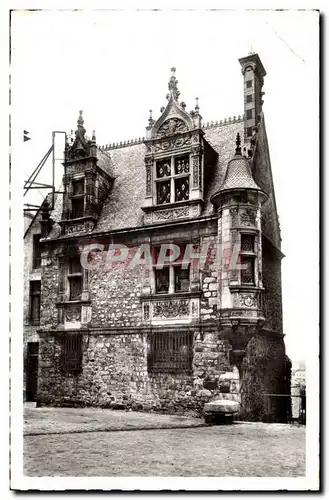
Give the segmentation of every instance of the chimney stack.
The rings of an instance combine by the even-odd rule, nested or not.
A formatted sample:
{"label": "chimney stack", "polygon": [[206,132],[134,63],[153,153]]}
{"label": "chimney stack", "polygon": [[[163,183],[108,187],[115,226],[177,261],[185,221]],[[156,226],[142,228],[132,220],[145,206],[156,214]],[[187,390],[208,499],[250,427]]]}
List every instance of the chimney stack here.
{"label": "chimney stack", "polygon": [[262,89],[266,72],[257,53],[252,53],[247,56],[239,59],[242,69],[242,73],[244,76],[244,130],[245,142],[250,142],[255,128],[259,122],[262,111],[262,106],[263,102],[262,98],[263,94]]}

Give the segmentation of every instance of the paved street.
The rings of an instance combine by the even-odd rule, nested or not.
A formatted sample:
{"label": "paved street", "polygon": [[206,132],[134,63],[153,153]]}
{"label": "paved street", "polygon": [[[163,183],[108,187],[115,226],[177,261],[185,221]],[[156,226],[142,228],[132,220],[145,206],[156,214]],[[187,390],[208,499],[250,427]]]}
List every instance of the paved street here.
{"label": "paved street", "polygon": [[[295,477],[305,475],[305,427],[295,425],[252,423],[236,423],[230,426],[205,426],[201,419],[133,412],[115,411],[95,409],[33,408],[25,409],[24,466],[24,474],[31,476],[222,476]],[[139,425],[145,430],[137,430]]]}

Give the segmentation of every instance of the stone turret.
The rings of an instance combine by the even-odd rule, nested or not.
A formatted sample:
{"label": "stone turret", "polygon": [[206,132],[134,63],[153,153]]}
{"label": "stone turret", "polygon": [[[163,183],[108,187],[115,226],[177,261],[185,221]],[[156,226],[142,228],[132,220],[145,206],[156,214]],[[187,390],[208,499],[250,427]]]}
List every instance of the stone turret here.
{"label": "stone turret", "polygon": [[230,341],[232,348],[232,363],[240,367],[248,341],[257,331],[265,320],[262,308],[262,295],[263,291],[262,278],[261,210],[261,206],[266,196],[257,185],[253,178],[249,162],[241,153],[240,137],[237,133],[236,150],[234,157],[229,161],[223,183],[218,191],[210,198],[218,213],[218,241],[222,248],[222,254],[229,257],[229,263],[223,265],[218,269],[219,293],[218,305],[220,325],[225,337]]}

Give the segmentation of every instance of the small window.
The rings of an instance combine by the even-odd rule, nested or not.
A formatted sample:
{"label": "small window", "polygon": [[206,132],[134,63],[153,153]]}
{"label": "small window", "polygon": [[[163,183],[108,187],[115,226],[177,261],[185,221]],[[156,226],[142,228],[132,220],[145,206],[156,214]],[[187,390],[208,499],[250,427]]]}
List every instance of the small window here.
{"label": "small window", "polygon": [[175,158],[175,175],[178,175],[186,173],[188,174],[189,172],[189,156],[183,156],[185,157],[181,157]]}
{"label": "small window", "polygon": [[246,82],[246,86],[247,88],[251,88],[252,86],[252,80],[247,80]]}
{"label": "small window", "polygon": [[74,181],[73,182],[73,195],[84,195],[84,178],[82,178],[82,179]]}
{"label": "small window", "polygon": [[189,268],[187,269],[183,269],[180,267],[176,267],[175,265],[174,269],[175,285],[175,292],[182,292],[189,291],[190,287],[190,272]]}
{"label": "small window", "polygon": [[41,264],[41,257],[40,242],[41,234],[35,234],[37,235],[33,235],[33,269],[35,269],[40,268]]}
{"label": "small window", "polygon": [[78,197],[80,198],[72,198],[72,218],[74,219],[79,218],[84,216],[84,198],[82,197]]}
{"label": "small window", "polygon": [[247,127],[246,131],[247,137],[252,137],[252,127]]}
{"label": "small window", "polygon": [[157,293],[161,294],[162,293],[169,293],[169,271],[170,271],[169,267],[165,267],[162,269],[155,269],[156,292]]}
{"label": "small window", "polygon": [[33,325],[39,325],[40,323],[40,309],[41,287],[41,281],[37,280],[39,281],[31,281],[30,284],[30,324]]}
{"label": "small window", "polygon": [[171,181],[169,180],[170,181],[158,182],[157,185],[157,204],[163,204],[170,203],[171,193]]}
{"label": "small window", "polygon": [[82,370],[82,334],[65,334],[61,339],[61,355],[60,360],[62,372],[64,373],[79,374]]}
{"label": "small window", "polygon": [[246,101],[247,103],[251,103],[253,100],[253,96],[251,95],[247,95],[246,97]]}
{"label": "small window", "polygon": [[83,217],[84,215],[84,206],[85,184],[85,179],[83,178],[78,180],[73,180],[72,185],[72,195],[71,199],[72,207],[72,217],[73,219]]}
{"label": "small window", "polygon": [[189,199],[189,186],[190,164],[189,155],[183,155],[185,156],[173,157],[156,162],[156,203],[159,205],[184,201]]}
{"label": "small window", "polygon": [[246,234],[241,234],[241,252],[254,252],[255,242],[255,237],[254,235]]}
{"label": "small window", "polygon": [[192,372],[193,350],[193,332],[157,332],[159,333],[149,335],[148,369],[148,373],[184,373],[188,374]]}
{"label": "small window", "polygon": [[176,179],[175,180],[175,201],[179,201],[188,200],[189,198],[189,177],[181,177]]}
{"label": "small window", "polygon": [[252,117],[252,110],[250,109],[246,111],[246,117],[247,119],[251,119]]}
{"label": "small window", "polygon": [[157,162],[156,167],[156,172],[157,178],[168,177],[172,176],[171,175],[171,168],[170,159],[166,160]]}
{"label": "small window", "polygon": [[69,300],[80,300],[82,295],[83,279],[82,273],[82,269],[79,257],[74,257],[69,260],[69,271],[68,275],[69,287]]}
{"label": "small window", "polygon": [[251,256],[241,255],[240,256],[240,262],[243,267],[241,270],[241,283],[244,284],[250,284],[254,285],[255,283],[255,258]]}

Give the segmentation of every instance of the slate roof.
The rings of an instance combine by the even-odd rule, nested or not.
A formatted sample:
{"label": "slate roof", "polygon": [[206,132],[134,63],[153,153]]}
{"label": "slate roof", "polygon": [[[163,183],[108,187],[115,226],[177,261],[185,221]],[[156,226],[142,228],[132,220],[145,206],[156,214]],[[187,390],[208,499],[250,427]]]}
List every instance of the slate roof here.
{"label": "slate roof", "polygon": [[223,184],[221,186],[220,191],[228,190],[233,189],[249,189],[260,190],[253,178],[248,160],[244,156],[237,154],[229,162]]}
{"label": "slate roof", "polygon": [[[143,142],[129,145],[123,145],[106,151],[98,149],[98,165],[114,179],[113,186],[103,206],[93,233],[117,230],[142,226],[144,213],[141,208],[144,204],[146,179],[146,173],[144,159],[147,150]],[[220,189],[224,179],[228,163],[235,154],[235,142],[238,131],[243,138],[244,124],[242,118],[237,120],[207,127],[204,130],[205,134],[204,138],[218,154],[217,162],[212,169],[212,173],[204,190],[204,198],[205,202],[201,216],[210,215],[213,211],[213,206],[210,199],[213,194]],[[52,216],[53,221],[57,222],[61,219],[62,205],[62,195],[58,195]],[[60,234],[59,226],[56,222],[48,238],[57,238]],[[243,148],[243,141],[241,147]]]}
{"label": "slate roof", "polygon": [[[115,230],[134,227],[143,225],[143,217],[144,213],[141,208],[144,204],[146,179],[144,158],[146,153],[146,148],[143,143],[115,149],[105,152],[111,158],[114,168],[115,178],[110,195],[104,204],[96,226],[94,232]],[[243,121],[242,120],[211,127],[205,130],[205,139],[218,154],[217,162],[213,167],[213,171],[208,183],[205,187],[204,196],[205,205],[201,216],[208,215],[213,212],[213,206],[210,200],[211,195],[217,191],[222,183],[226,170],[229,161],[235,153],[235,139],[238,132],[243,136]]]}

